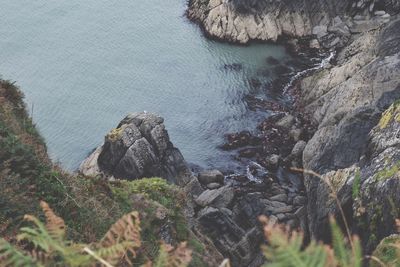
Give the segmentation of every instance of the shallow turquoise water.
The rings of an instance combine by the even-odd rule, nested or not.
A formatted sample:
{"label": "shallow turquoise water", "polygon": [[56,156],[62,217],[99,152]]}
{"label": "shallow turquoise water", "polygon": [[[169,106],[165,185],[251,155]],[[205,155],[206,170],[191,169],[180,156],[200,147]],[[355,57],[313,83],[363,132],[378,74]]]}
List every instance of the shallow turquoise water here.
{"label": "shallow turquoise water", "polygon": [[[79,1],[75,0],[2,0],[0,12],[0,72],[3,78],[15,80],[25,93],[29,108],[33,107],[33,118],[47,142],[50,155],[67,169],[74,170],[90,151],[102,142],[104,135],[120,121],[127,113],[144,110],[161,114],[166,120],[166,125],[172,141],[183,153],[187,161],[206,167],[216,167],[227,164],[230,155],[216,148],[223,140],[223,133],[252,128],[264,115],[249,111],[243,98],[247,93],[264,94],[264,92],[254,92],[249,83],[250,78],[264,73],[263,81],[274,78],[264,76],[270,67],[265,60],[269,55],[279,59],[287,57],[284,48],[276,45],[256,44],[246,47],[218,43],[205,39],[199,28],[184,17],[185,0],[118,1],[92,0]],[[243,68],[235,70],[224,68],[224,64],[241,64]]]}

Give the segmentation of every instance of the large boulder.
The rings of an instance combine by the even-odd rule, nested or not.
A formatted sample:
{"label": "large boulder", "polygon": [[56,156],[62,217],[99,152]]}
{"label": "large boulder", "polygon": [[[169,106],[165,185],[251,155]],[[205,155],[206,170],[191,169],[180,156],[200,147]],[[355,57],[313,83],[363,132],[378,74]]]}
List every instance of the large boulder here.
{"label": "large boulder", "polygon": [[164,124],[164,119],[157,115],[149,113],[132,113],[125,117],[116,128],[110,131],[105,138],[104,144],[95,150],[80,166],[80,172],[86,175],[96,175],[100,173],[117,178],[130,180],[155,176],[162,177],[174,183],[181,185],[185,184],[190,180],[190,175],[184,159],[182,155],[178,149],[174,147],[169,138],[169,136]]}

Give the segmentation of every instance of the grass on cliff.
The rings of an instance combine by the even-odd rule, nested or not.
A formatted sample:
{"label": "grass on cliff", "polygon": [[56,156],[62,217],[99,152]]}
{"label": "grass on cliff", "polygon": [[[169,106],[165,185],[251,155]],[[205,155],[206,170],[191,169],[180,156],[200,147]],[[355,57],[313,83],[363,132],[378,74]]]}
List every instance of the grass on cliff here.
{"label": "grass on cliff", "polygon": [[[69,228],[68,237],[75,242],[94,242],[104,235],[109,228],[116,220],[132,210],[137,210],[142,216],[143,243],[146,251],[143,252],[144,257],[151,258],[157,255],[160,245],[159,240],[165,229],[160,228],[168,224],[168,238],[175,243],[187,240],[189,245],[193,247],[194,261],[204,266],[205,262],[200,255],[204,248],[203,243],[196,239],[189,229],[184,217],[182,207],[183,195],[177,187],[168,184],[162,179],[146,179],[130,182],[110,183],[98,177],[86,177],[67,173],[50,162],[46,150],[46,145],[28,115],[21,91],[12,82],[0,80],[0,220],[0,235],[8,240],[12,240],[20,226],[24,224],[23,218],[25,214],[31,214],[43,220],[43,215],[39,206],[40,201],[44,201],[50,205],[58,215],[64,219]],[[164,212],[165,217],[153,212]]]}

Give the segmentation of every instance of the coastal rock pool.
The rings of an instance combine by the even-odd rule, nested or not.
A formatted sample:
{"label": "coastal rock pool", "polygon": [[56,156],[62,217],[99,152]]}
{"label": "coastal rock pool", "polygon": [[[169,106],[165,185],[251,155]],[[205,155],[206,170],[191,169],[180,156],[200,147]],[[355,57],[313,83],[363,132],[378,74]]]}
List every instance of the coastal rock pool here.
{"label": "coastal rock pool", "polygon": [[272,71],[272,66],[266,59],[271,56],[280,61],[287,61],[289,57],[282,46],[266,44],[253,44],[249,46],[238,46],[220,43],[206,39],[198,27],[187,20],[184,15],[186,0],[167,1],[163,0],[142,1],[68,0],[51,1],[47,0],[3,0],[0,12],[0,73],[4,79],[16,81],[26,95],[26,102],[35,122],[46,140],[50,154],[54,160],[69,170],[75,170],[92,149],[102,143],[105,134],[116,125],[128,112],[143,111],[154,112],[163,116],[172,141],[181,151],[187,161],[208,168],[226,166],[231,164],[229,153],[216,148],[223,142],[223,134],[252,128],[267,114],[251,111],[244,100],[247,94],[279,98],[269,93],[267,85],[278,75]]}

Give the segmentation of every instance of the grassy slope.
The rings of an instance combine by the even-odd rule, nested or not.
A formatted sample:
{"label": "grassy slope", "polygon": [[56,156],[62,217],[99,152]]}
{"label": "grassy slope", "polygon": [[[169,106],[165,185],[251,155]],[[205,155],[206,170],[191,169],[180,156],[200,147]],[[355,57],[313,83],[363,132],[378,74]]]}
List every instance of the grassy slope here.
{"label": "grassy slope", "polygon": [[[67,173],[51,163],[47,155],[45,143],[38,132],[27,114],[22,94],[16,86],[7,81],[0,80],[0,230],[0,236],[5,237],[11,240],[17,230],[23,222],[23,215],[28,214],[42,216],[39,206],[39,201],[44,200],[63,218],[68,226],[68,233],[72,239],[78,241],[91,242],[96,240],[104,234],[112,223],[124,214],[132,210],[138,210],[142,218],[142,235],[144,241],[143,255],[152,258],[157,253],[161,226],[169,221],[169,229],[168,234],[174,243],[188,239],[190,247],[194,250],[193,266],[204,266],[211,256],[205,256],[204,245],[190,231],[182,214],[182,208],[184,204],[184,195],[179,189],[166,183],[161,179],[145,179],[133,182],[120,182],[112,184],[95,177],[86,177]],[[166,217],[158,213],[166,213]]]}

